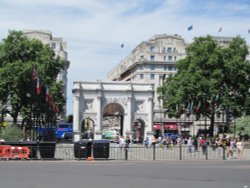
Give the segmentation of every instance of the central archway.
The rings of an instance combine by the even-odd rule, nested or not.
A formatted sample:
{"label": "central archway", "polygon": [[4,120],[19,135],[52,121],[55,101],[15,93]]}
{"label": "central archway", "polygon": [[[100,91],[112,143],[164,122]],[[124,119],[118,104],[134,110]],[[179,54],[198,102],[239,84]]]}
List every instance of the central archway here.
{"label": "central archway", "polygon": [[114,140],[118,139],[119,136],[123,136],[123,131],[124,127],[123,124],[124,114],[124,110],[122,106],[120,104],[116,103],[110,103],[105,106],[103,110],[103,129],[102,127],[103,133],[102,132],[103,136],[106,139]]}

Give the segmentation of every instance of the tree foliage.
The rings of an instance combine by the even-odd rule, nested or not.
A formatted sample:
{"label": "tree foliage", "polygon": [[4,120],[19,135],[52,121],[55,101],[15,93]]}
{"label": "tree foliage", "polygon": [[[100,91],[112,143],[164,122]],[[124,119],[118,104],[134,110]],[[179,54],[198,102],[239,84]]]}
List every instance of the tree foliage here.
{"label": "tree foliage", "polygon": [[162,87],[158,88],[158,92],[163,100],[163,106],[167,109],[166,113],[171,117],[172,116],[179,117],[182,113],[191,114],[195,114],[198,120],[201,117],[208,117],[211,123],[210,127],[212,133],[213,131],[214,121],[215,115],[220,113],[222,111],[226,113],[233,113],[233,117],[240,117],[243,113],[249,113],[250,65],[246,58],[248,51],[246,43],[241,37],[234,37],[227,47],[221,46],[210,36],[195,38],[193,43],[186,48],[187,56],[176,64],[178,70],[176,74],[167,78]]}
{"label": "tree foliage", "polygon": [[[61,83],[56,82],[57,76],[63,67],[63,62],[56,57],[52,49],[48,45],[44,45],[41,41],[34,39],[28,39],[22,32],[16,31],[10,31],[8,36],[0,45],[0,100],[2,104],[2,113],[9,113],[13,118],[13,122],[17,124],[17,118],[20,114],[24,121],[31,121],[31,119],[36,120],[47,121],[46,118],[56,119],[57,112],[54,112],[49,103],[46,103],[45,97],[46,97],[45,85],[50,88],[50,95],[53,96],[53,101],[59,108],[59,113],[62,109],[65,102],[63,95]],[[36,89],[38,81],[32,78],[32,71],[35,69],[39,75],[40,84],[42,87],[41,94],[38,94]]]}
{"label": "tree foliage", "polygon": [[0,138],[4,139],[4,141],[19,141],[23,138],[23,134],[21,128],[16,125],[9,125],[5,127],[2,127],[0,130]]}
{"label": "tree foliage", "polygon": [[250,137],[250,116],[246,116],[244,117],[238,118],[236,122],[236,134],[239,136]]}

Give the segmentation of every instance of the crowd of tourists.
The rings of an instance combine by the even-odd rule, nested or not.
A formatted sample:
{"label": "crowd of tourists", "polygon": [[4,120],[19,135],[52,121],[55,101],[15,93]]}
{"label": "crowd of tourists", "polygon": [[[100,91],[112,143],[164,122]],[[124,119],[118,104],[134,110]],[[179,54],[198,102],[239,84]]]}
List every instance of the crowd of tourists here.
{"label": "crowd of tourists", "polygon": [[231,159],[235,158],[242,159],[243,155],[244,147],[244,143],[241,139],[237,139],[229,137],[223,136],[225,137],[219,137],[206,139],[204,136],[198,137],[179,137],[181,136],[175,137],[163,137],[159,136],[158,138],[154,137],[152,138],[151,143],[147,137],[144,142],[146,149],[150,146],[157,146],[157,145],[163,149],[172,150],[175,146],[179,146],[181,144],[188,149],[186,155],[194,155],[201,149],[202,152],[205,156],[206,154],[208,146],[212,148],[212,152],[218,150],[220,154],[221,153],[222,153],[224,149],[226,159]]}

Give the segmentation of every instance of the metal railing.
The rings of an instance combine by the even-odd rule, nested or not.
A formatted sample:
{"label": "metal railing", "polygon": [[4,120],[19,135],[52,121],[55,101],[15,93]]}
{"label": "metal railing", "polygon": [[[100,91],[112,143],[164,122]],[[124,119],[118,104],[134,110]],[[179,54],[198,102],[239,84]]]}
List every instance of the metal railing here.
{"label": "metal railing", "polygon": [[[222,148],[217,148],[215,149],[209,146],[207,146],[203,151],[202,147],[194,148],[190,148],[185,145],[176,145],[172,147],[167,148],[166,146],[162,147],[163,146],[155,145],[146,147],[143,145],[132,145],[128,147],[119,147],[119,145],[112,144],[103,146],[99,146],[91,147],[83,146],[75,148],[73,143],[68,144],[56,144],[56,147],[46,146],[39,146],[35,147],[30,145],[30,159],[45,159],[68,160],[74,160],[85,159],[90,156],[98,160],[103,160],[101,159],[110,160],[117,160],[140,161],[148,161],[171,160],[220,160],[227,159],[226,150]],[[243,159],[250,159],[250,149],[244,151]],[[237,159],[237,151],[235,151],[232,159]]]}

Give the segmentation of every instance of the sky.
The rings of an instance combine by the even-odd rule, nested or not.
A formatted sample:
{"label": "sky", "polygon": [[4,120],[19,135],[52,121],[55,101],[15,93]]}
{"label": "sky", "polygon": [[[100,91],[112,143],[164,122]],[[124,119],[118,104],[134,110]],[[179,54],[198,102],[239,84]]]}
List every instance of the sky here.
{"label": "sky", "polygon": [[[177,34],[182,36],[186,42],[192,42],[194,37],[204,36],[208,35],[234,37],[239,35],[245,39],[250,45],[250,34],[248,31],[250,28],[250,0],[135,0],[44,0],[40,1],[36,0],[0,0],[0,40],[7,38],[9,30],[24,30],[28,29],[41,30],[47,30],[52,32],[53,37],[61,37],[67,44],[68,59],[70,62],[70,66],[68,70],[68,87],[67,114],[72,114],[73,110],[73,102],[72,89],[74,81],[93,81],[100,80],[105,81],[107,73],[111,71],[122,59],[129,55],[134,48],[140,43],[147,40],[156,34]],[[189,26],[193,26],[193,30],[187,31]],[[121,44],[125,45],[121,49]]]}

